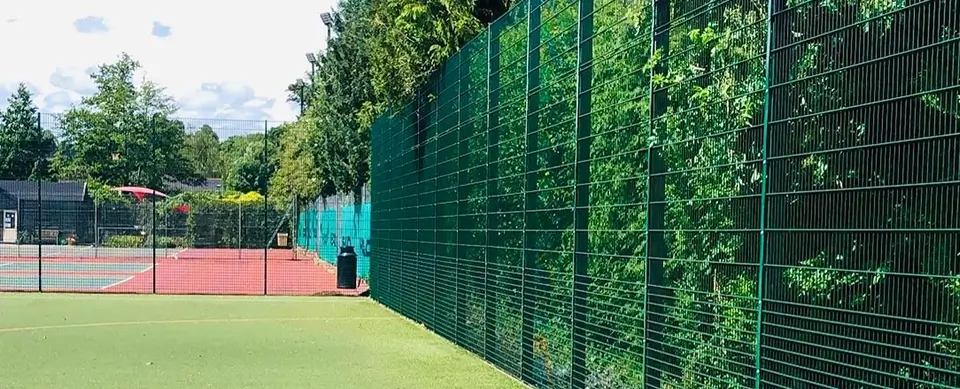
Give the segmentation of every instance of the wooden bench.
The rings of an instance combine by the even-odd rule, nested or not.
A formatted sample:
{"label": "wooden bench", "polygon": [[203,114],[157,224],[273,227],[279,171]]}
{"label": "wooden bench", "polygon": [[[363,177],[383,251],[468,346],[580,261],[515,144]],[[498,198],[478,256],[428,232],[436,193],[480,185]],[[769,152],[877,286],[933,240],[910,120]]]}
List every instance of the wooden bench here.
{"label": "wooden bench", "polygon": [[41,229],[40,235],[40,239],[41,243],[51,242],[55,244],[58,243],[59,234],[59,230],[53,229]]}

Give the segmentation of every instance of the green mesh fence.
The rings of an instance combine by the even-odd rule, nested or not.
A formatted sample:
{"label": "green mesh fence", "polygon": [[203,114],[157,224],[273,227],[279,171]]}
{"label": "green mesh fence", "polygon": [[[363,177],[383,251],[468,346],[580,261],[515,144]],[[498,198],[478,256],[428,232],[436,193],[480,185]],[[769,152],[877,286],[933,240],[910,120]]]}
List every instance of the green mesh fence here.
{"label": "green mesh fence", "polygon": [[373,297],[537,388],[960,388],[960,6],[955,0],[824,1],[532,0],[520,3],[448,61],[412,101],[380,118],[373,127],[371,284]]}

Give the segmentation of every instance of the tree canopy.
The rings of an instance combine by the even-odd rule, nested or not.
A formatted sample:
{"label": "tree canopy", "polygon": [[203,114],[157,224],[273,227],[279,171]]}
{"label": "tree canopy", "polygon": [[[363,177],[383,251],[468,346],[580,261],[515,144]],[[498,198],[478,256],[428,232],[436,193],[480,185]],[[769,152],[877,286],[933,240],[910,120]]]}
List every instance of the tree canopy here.
{"label": "tree canopy", "polygon": [[61,179],[96,180],[111,185],[138,185],[159,188],[168,180],[184,182],[195,181],[200,178],[184,154],[185,135],[184,124],[169,117],[178,110],[173,100],[161,87],[147,80],[138,85],[134,84],[134,75],[141,65],[127,54],[122,54],[115,63],[101,65],[91,76],[98,90],[92,95],[82,98],[81,103],[62,114],[61,125],[64,131],[62,144],[57,152],[54,164]]}
{"label": "tree canopy", "polygon": [[50,159],[56,151],[56,142],[49,130],[42,130],[37,126],[38,118],[38,110],[32,100],[32,93],[21,83],[15,93],[9,97],[9,105],[6,110],[0,113],[0,179],[22,180],[26,179],[47,178],[50,174]]}
{"label": "tree canopy", "polygon": [[[319,54],[319,66],[313,78],[307,77],[296,80],[287,87],[290,102],[306,102],[307,108],[294,127],[316,143],[308,166],[319,174],[319,190],[320,195],[327,196],[337,193],[359,193],[369,180],[370,129],[375,119],[389,107],[396,108],[411,99],[432,73],[465,43],[482,30],[483,24],[491,22],[505,12],[511,4],[511,0],[341,0],[334,15],[334,36],[328,42],[326,51]],[[285,155],[306,155],[300,144],[284,142],[283,147],[293,148],[280,152]],[[295,167],[284,167],[287,162],[281,161],[280,171],[296,172]],[[298,186],[305,187],[308,182],[299,182]]]}
{"label": "tree canopy", "polygon": [[219,137],[213,129],[205,123],[197,132],[187,135],[185,139],[184,150],[185,157],[189,159],[192,164],[194,171],[198,173],[204,178],[220,178],[222,170],[222,162],[220,152],[220,141]]}

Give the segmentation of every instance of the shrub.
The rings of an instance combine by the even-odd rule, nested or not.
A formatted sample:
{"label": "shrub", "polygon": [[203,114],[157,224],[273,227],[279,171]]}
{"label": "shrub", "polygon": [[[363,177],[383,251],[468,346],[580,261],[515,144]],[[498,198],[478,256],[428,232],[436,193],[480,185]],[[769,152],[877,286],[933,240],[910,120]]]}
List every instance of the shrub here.
{"label": "shrub", "polygon": [[104,243],[104,247],[113,248],[132,248],[143,247],[144,239],[142,236],[136,235],[114,235],[107,238]]}
{"label": "shrub", "polygon": [[190,246],[188,238],[184,237],[159,237],[157,240],[157,248],[186,248]]}
{"label": "shrub", "polygon": [[[158,205],[158,212],[163,212],[158,217],[161,230],[174,231],[180,237],[158,238],[157,247],[235,248],[260,248],[264,246],[267,236],[273,233],[281,223],[285,213],[284,204],[269,203],[265,205],[263,197],[255,192],[244,194],[227,193],[222,198],[219,193],[211,192],[185,193]],[[183,213],[183,205],[188,205],[188,213]]]}

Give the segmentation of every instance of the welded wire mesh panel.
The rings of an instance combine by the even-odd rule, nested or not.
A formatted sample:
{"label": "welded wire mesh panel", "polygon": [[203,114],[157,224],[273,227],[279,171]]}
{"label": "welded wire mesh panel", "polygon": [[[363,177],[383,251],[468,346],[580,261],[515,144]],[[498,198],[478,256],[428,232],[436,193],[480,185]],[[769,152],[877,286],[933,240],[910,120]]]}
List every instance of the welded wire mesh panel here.
{"label": "welded wire mesh panel", "polygon": [[586,91],[591,99],[590,110],[586,115],[590,126],[589,136],[577,140],[581,143],[589,143],[589,175],[578,180],[579,185],[589,187],[587,226],[588,243],[586,251],[588,261],[586,305],[574,308],[585,310],[585,322],[573,322],[585,327],[586,360],[574,360],[575,368],[584,368],[586,377],[575,377],[574,384],[588,387],[605,383],[612,387],[643,387],[644,292],[646,245],[645,233],[647,212],[647,144],[650,133],[650,43],[652,23],[650,5],[645,2],[632,2],[626,10],[620,0],[606,0],[593,3],[592,60],[592,86]]}
{"label": "welded wire mesh panel", "polygon": [[651,384],[677,388],[749,387],[754,384],[758,280],[758,269],[765,75],[766,7],[762,3],[735,0],[726,2],[676,1],[670,3],[670,20],[656,20],[655,33],[659,69],[654,73],[653,110],[653,148],[651,157],[649,199],[651,218],[661,219],[650,224],[648,328],[648,356]]}
{"label": "welded wire mesh panel", "polygon": [[763,343],[763,384],[770,387],[954,388],[960,386],[960,269],[957,196],[960,173],[960,10],[956,2],[935,0],[868,3],[785,2],[774,13],[770,107],[768,231]]}
{"label": "welded wire mesh panel", "polygon": [[[536,387],[614,388],[875,387],[951,388],[960,386],[960,267],[956,200],[960,178],[960,14],[957,3],[943,0],[902,2],[694,1],[551,0],[519,3],[437,72],[412,105],[431,113],[426,123],[389,126],[374,154],[375,185],[387,185],[374,196],[374,241],[375,297]],[[423,153],[424,173],[397,185],[398,177],[415,174],[418,152]],[[484,91],[486,110],[479,109],[474,92]],[[486,84],[478,73],[481,61],[486,60]],[[402,245],[412,234],[419,238],[415,247]],[[486,40],[486,59],[476,49]]]}
{"label": "welded wire mesh panel", "polygon": [[457,258],[458,267],[457,298],[457,342],[474,353],[482,354],[484,349],[486,294],[485,284],[487,185],[487,96],[489,90],[487,86],[488,43],[486,34],[481,34],[462,49],[460,54],[459,79],[460,86],[458,120],[459,124],[457,185],[458,239],[459,250]]}
{"label": "welded wire mesh panel", "polygon": [[399,284],[396,280],[396,265],[399,261],[398,240],[400,229],[396,219],[397,212],[396,203],[397,190],[399,182],[395,170],[398,164],[397,153],[398,136],[405,136],[403,123],[405,119],[405,110],[401,112],[393,112],[381,118],[381,125],[373,127],[372,136],[373,144],[377,146],[373,150],[379,156],[373,160],[371,180],[378,185],[373,185],[372,210],[375,219],[371,226],[374,243],[372,250],[372,260],[373,278],[371,282],[371,295],[381,302],[395,310],[402,312],[399,300]]}
{"label": "welded wire mesh panel", "polygon": [[412,111],[407,134],[409,147],[404,149],[408,156],[404,175],[408,181],[406,185],[404,209],[408,228],[416,230],[411,234],[410,243],[405,252],[403,271],[405,277],[403,282],[410,282],[404,295],[410,301],[404,303],[406,308],[415,312],[429,328],[437,328],[438,302],[438,292],[443,293],[448,281],[441,276],[439,266],[441,249],[437,243],[437,235],[441,233],[438,219],[439,211],[437,206],[438,192],[439,163],[437,135],[441,128],[437,126],[439,107],[438,97],[441,86],[440,74],[434,74],[421,96],[416,111]]}
{"label": "welded wire mesh panel", "polygon": [[571,346],[571,316],[574,180],[577,55],[578,2],[567,0],[532,2],[528,50],[527,120],[525,129],[524,226],[523,312],[525,348],[523,378],[539,387],[561,388],[570,386]]}
{"label": "welded wire mesh panel", "polygon": [[458,240],[459,220],[458,197],[459,161],[459,100],[460,84],[459,80],[460,54],[456,54],[435,76],[437,92],[436,107],[436,120],[431,122],[435,127],[436,138],[436,175],[435,210],[436,233],[435,237],[436,259],[434,271],[436,288],[433,292],[436,300],[433,327],[440,335],[458,341],[456,328],[460,288],[459,279]]}
{"label": "welded wire mesh panel", "polygon": [[490,166],[489,179],[496,183],[488,194],[489,205],[487,261],[488,267],[488,292],[492,294],[489,316],[492,323],[488,331],[487,359],[515,376],[521,375],[521,360],[523,244],[525,157],[526,91],[527,3],[520,3],[491,27],[492,39],[496,40],[496,50],[491,52],[491,59],[497,66],[488,77],[496,80],[496,87],[491,86],[491,115],[497,118],[489,122],[490,147],[498,157],[496,164]]}
{"label": "welded wire mesh panel", "polygon": [[[384,170],[383,166],[385,153],[383,141],[385,137],[387,126],[392,117],[384,115],[375,120],[371,127],[371,154],[382,158],[371,158],[371,181],[384,183],[385,179],[383,176]],[[381,235],[371,232],[371,253],[370,280],[371,284],[381,285],[384,281],[381,276],[383,274],[379,266],[385,263],[382,249],[378,250],[372,248],[385,248],[386,242]],[[387,186],[371,186],[371,205],[377,203],[382,204],[386,200],[385,191],[379,190]],[[386,220],[382,207],[371,208],[371,226],[385,224]],[[373,288],[370,294],[373,299],[380,301],[384,300],[382,290]]]}

